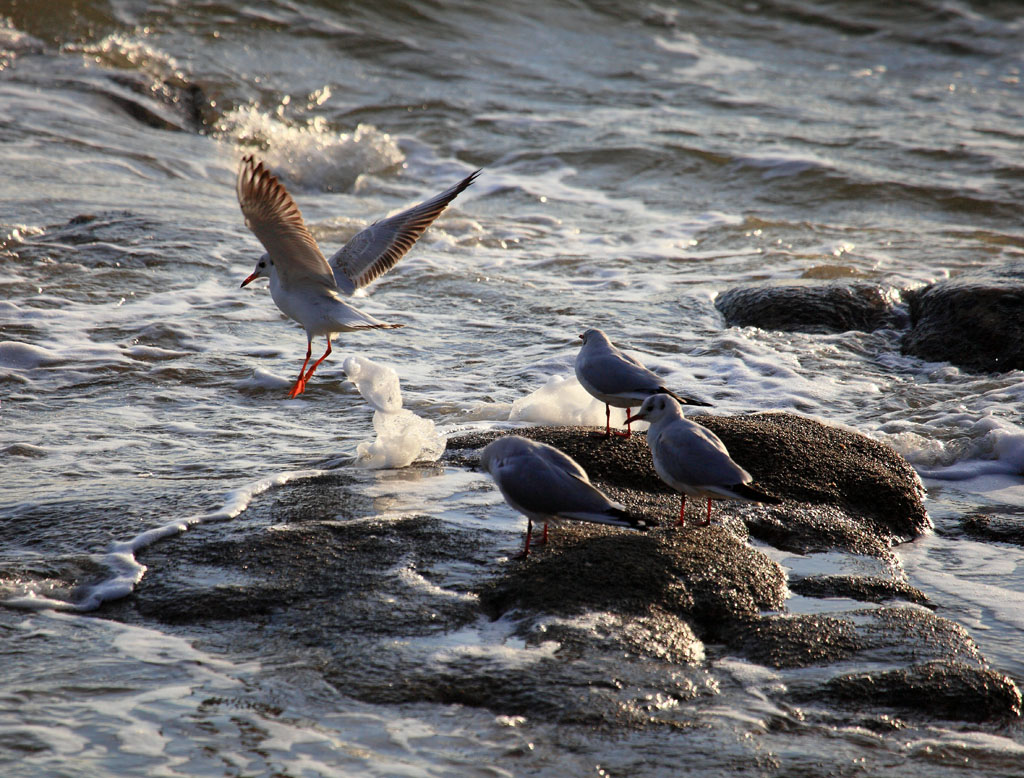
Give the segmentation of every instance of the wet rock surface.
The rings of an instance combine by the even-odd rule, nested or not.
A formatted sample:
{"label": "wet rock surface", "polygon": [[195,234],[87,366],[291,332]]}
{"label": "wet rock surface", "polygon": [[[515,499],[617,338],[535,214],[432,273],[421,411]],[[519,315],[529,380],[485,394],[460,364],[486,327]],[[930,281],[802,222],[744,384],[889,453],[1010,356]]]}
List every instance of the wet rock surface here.
{"label": "wet rock surface", "polygon": [[604,535],[552,532],[551,553],[535,553],[497,580],[490,581],[480,589],[482,608],[493,619],[515,609],[565,616],[597,611],[640,616],[650,613],[653,608],[689,621],[705,636],[717,634],[721,626],[736,619],[753,617],[761,610],[782,608],[785,595],[785,579],[781,567],[722,528],[712,526],[682,532],[670,527],[645,532],[620,532]]}
{"label": "wet rock surface", "polygon": [[828,282],[806,279],[794,279],[728,289],[716,298],[715,305],[729,326],[754,326],[764,329],[792,332],[831,333],[859,330],[866,331],[903,326],[906,316],[900,307],[900,293],[896,289],[864,280],[833,280]]}
{"label": "wet rock surface", "polygon": [[953,720],[986,721],[1020,717],[1021,711],[1021,692],[1011,680],[994,671],[945,660],[938,660],[908,667],[872,673],[847,674],[828,681],[826,688],[829,699],[858,707],[882,705]]}
{"label": "wet rock surface", "polygon": [[902,353],[933,361],[946,361],[965,369],[977,372],[1001,372],[1024,369],[1024,261],[1018,261],[984,273],[969,273],[905,293],[910,309],[911,327],[902,340]]}
{"label": "wet rock surface", "polygon": [[[309,666],[347,696],[377,704],[458,704],[533,720],[603,729],[700,726],[701,713],[736,685],[706,659],[733,658],[796,675],[773,691],[780,705],[803,705],[814,716],[861,716],[864,708],[906,710],[902,696],[943,695],[934,709],[923,702],[908,707],[913,715],[947,716],[959,706],[986,721],[1018,715],[1020,702],[1013,682],[986,666],[970,636],[956,624],[910,602],[928,601],[890,564],[890,578],[810,577],[793,583],[806,597],[845,597],[888,605],[813,615],[786,612],[789,590],[783,568],[752,541],[769,515],[789,529],[803,521],[813,547],[866,555],[884,567],[889,546],[927,526],[916,477],[896,455],[873,441],[784,413],[761,417],[704,417],[764,488],[784,499],[782,506],[718,504],[711,527],[677,526],[678,498],[655,477],[644,438],[597,440],[581,429],[537,428],[514,430],[563,448],[589,471],[596,485],[662,524],[644,532],[573,522],[551,527],[548,543],[519,560],[520,537],[442,520],[429,511],[391,514],[349,469],[285,484],[260,495],[238,521],[198,526],[168,544],[154,544],[139,555],[149,570],[131,597],[105,605],[99,615],[138,623],[158,622],[224,650],[254,655],[263,663]],[[443,463],[394,471],[396,485],[474,466],[477,450],[501,431],[453,438]],[[799,442],[823,437],[832,457]],[[447,637],[467,631],[481,635],[480,640]]]}
{"label": "wet rock surface", "polygon": [[983,540],[1020,545],[1024,545],[1024,512],[1006,515],[983,513],[976,513],[966,516],[962,522],[962,528],[964,533],[971,537]]}
{"label": "wet rock surface", "polygon": [[794,593],[810,597],[827,598],[846,598],[860,601],[881,603],[893,600],[901,600],[922,605],[929,605],[929,599],[923,592],[903,581],[862,576],[848,576],[829,575],[825,576],[812,576],[789,581],[790,590]]}

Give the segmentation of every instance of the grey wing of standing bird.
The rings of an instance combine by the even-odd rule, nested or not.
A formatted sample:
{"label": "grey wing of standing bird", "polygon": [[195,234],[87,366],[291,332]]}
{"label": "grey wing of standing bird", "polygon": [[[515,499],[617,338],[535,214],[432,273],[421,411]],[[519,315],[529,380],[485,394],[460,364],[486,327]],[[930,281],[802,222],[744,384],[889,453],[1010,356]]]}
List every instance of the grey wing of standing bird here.
{"label": "grey wing of standing bird", "polygon": [[593,396],[606,404],[606,431],[603,437],[609,437],[613,434],[629,438],[631,434],[628,418],[626,433],[612,432],[610,424],[610,410],[612,406],[629,410],[640,405],[647,397],[657,394],[664,394],[672,397],[682,404],[698,406],[711,406],[707,402],[677,394],[668,388],[662,378],[645,367],[637,360],[615,347],[601,329],[591,328],[579,336],[583,342],[575,361],[575,373],[582,386]]}
{"label": "grey wing of standing bird", "polygon": [[500,438],[487,445],[481,453],[480,466],[491,475],[507,503],[528,518],[527,540],[523,555],[528,555],[533,521],[552,522],[569,519],[636,528],[646,527],[647,522],[632,516],[591,484],[585,470],[568,455],[546,444],[513,435]]}

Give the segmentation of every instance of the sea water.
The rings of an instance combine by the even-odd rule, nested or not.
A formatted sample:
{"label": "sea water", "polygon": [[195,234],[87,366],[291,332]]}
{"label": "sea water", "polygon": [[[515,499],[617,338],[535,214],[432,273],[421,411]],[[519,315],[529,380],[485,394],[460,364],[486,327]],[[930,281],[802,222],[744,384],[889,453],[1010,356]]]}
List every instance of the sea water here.
{"label": "sea water", "polygon": [[[979,375],[901,355],[896,330],[809,335],[724,326],[713,299],[740,282],[845,275],[910,287],[1021,257],[1022,17],[1016,4],[921,3],[902,10],[867,4],[462,3],[349,5],[261,0],[238,7],[167,2],[40,2],[0,5],[0,146],[5,194],[0,220],[0,590],[7,607],[0,609],[0,757],[5,775],[314,775],[703,774],[837,771],[1009,775],[1021,764],[1020,728],[924,727],[896,743],[872,732],[805,727],[771,700],[781,674],[734,658],[692,673],[693,688],[717,687],[685,752],[668,732],[638,732],[611,739],[466,707],[372,705],[350,699],[319,677],[311,658],[224,650],[212,634],[105,620],[101,603],[129,596],[147,572],[137,555],[157,543],[171,549],[184,532],[245,528],[250,505],[274,487],[346,469],[383,519],[425,511],[447,524],[494,532],[496,558],[515,551],[523,524],[480,473],[442,467],[423,473],[405,465],[436,461],[450,433],[531,423],[604,425],[604,407],[583,392],[571,372],[582,331],[597,326],[677,389],[714,402],[713,414],[782,409],[850,427],[894,446],[924,477],[936,532],[897,549],[899,564],[945,616],[967,627],[994,668],[1024,683],[1019,648],[1024,571],[1019,547],[969,540],[957,528],[971,512],[1021,515],[1024,375]],[[329,253],[372,221],[433,195],[479,167],[483,171],[395,268],[352,302],[404,329],[344,335],[300,398],[286,397],[306,348],[305,333],[279,313],[262,283],[237,288],[263,250],[244,225],[233,190],[241,154],[263,158],[293,194],[314,236]],[[461,628],[418,647],[436,661],[473,651],[507,662],[540,661],[554,646],[525,647],[504,620]],[[772,552],[793,572],[872,572],[877,562],[833,554],[807,558]],[[794,613],[827,606],[793,597]]]}

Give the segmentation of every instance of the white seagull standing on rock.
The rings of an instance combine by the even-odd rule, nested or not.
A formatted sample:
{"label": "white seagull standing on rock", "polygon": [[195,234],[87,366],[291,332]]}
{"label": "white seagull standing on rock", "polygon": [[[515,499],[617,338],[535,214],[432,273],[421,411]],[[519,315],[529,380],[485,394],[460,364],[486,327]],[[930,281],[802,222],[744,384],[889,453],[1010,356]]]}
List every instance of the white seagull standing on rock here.
{"label": "white seagull standing on rock", "polygon": [[701,523],[705,526],[710,523],[712,499],[778,504],[781,500],[748,485],[754,478],[731,458],[723,442],[710,430],[685,418],[679,404],[669,395],[654,395],[645,400],[638,411],[628,421],[646,420],[650,423],[647,438],[656,472],[663,481],[682,495],[679,526],[685,525],[684,515],[687,495],[707,498],[707,518]]}
{"label": "white seagull standing on rock", "polygon": [[[629,438],[631,434],[629,413],[632,407],[638,406],[648,397],[659,394],[670,396],[682,404],[708,407],[710,403],[676,394],[666,387],[663,379],[614,346],[601,329],[591,328],[579,336],[583,342],[575,361],[575,375],[586,391],[606,405],[606,431],[603,437],[609,437],[613,434]],[[610,425],[610,406],[627,409],[627,431],[612,433]]]}
{"label": "white seagull standing on rock", "polygon": [[[337,333],[366,329],[398,328],[404,325],[385,323],[363,312],[341,299],[341,293],[351,294],[358,288],[368,284],[395,265],[452,199],[472,183],[479,170],[434,198],[370,226],[356,234],[328,262],[309,231],[295,202],[277,178],[249,154],[242,159],[236,183],[236,192],[246,223],[266,249],[252,273],[241,283],[242,287],[259,278],[269,277],[272,298],[280,310],[305,328],[308,340],[306,357],[289,397],[295,397],[302,393],[315,370],[331,352],[331,341]],[[323,334],[327,339],[327,351],[307,370],[313,337]]]}
{"label": "white seagull standing on rock", "polygon": [[491,475],[507,503],[528,518],[526,541],[521,557],[529,555],[533,521],[544,522],[543,542],[547,541],[547,524],[569,519],[634,528],[647,528],[648,522],[632,516],[590,483],[588,475],[575,460],[552,446],[515,435],[500,437],[486,446],[480,456],[480,467]]}

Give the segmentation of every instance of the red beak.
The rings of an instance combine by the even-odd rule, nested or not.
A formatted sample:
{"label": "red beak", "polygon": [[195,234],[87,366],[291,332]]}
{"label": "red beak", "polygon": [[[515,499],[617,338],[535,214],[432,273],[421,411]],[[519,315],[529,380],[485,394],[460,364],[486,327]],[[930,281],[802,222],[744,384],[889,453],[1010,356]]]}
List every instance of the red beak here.
{"label": "red beak", "polygon": [[245,286],[257,278],[258,274],[254,272],[254,273],[250,275],[241,282],[240,288]]}
{"label": "red beak", "polygon": [[624,421],[628,424],[637,421],[643,421],[645,417],[642,417],[639,413],[630,416]]}

